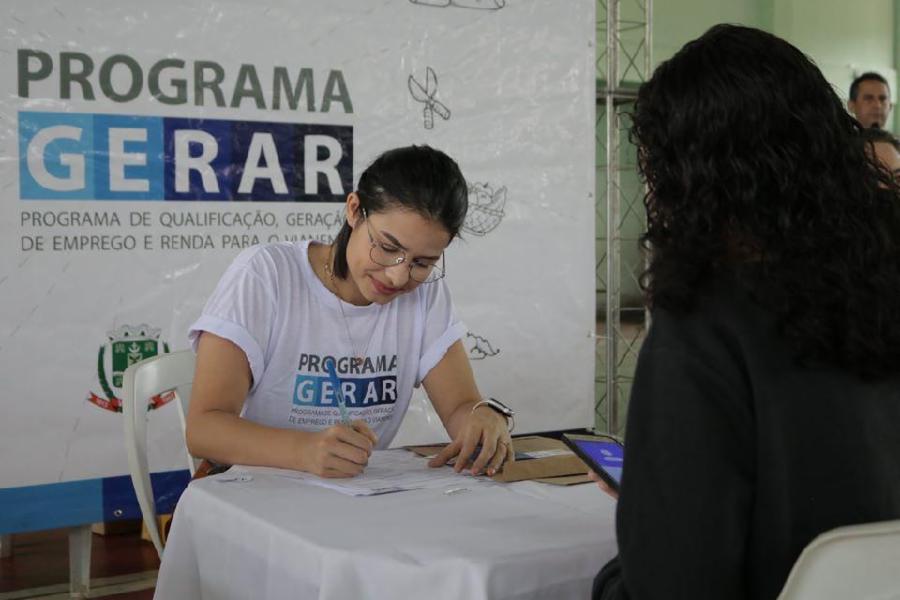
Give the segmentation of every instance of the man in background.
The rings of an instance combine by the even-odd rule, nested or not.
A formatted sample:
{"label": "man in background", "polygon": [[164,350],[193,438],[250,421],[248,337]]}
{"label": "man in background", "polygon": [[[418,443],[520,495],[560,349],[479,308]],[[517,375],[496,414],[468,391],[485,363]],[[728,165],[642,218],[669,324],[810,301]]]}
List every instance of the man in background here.
{"label": "man in background", "polygon": [[866,72],[855,79],[851,84],[847,106],[849,110],[861,124],[865,128],[884,128],[892,107],[889,86],[884,77],[874,72]]}

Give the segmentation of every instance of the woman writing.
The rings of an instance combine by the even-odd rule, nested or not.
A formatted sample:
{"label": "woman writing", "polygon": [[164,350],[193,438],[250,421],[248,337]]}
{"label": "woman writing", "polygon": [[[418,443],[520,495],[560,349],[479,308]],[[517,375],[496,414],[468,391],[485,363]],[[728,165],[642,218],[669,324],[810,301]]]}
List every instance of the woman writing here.
{"label": "woman writing", "polygon": [[326,477],[351,477],[362,472],[373,449],[386,448],[400,426],[415,385],[422,384],[453,441],[430,465],[439,466],[455,456],[470,457],[478,444],[482,448],[474,461],[458,460],[454,468],[492,474],[513,457],[505,416],[481,400],[463,345],[464,328],[455,315],[446,282],[445,249],[461,229],[467,209],[467,185],[456,163],[445,154],[423,145],[385,151],[362,173],[357,190],[346,197],[346,221],[332,245],[305,242],[264,245],[245,250],[229,267],[189,333],[198,357],[187,423],[187,441],[190,453],[221,463],[271,466],[305,471]]}

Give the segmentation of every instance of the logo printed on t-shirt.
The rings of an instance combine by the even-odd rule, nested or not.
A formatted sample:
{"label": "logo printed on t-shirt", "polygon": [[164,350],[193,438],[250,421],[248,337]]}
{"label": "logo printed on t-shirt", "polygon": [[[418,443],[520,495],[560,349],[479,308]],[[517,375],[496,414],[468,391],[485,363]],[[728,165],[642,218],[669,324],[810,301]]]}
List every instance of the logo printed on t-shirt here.
{"label": "logo printed on t-shirt", "polygon": [[[396,402],[396,375],[388,375],[371,378],[343,378],[339,376],[342,393],[348,409],[356,407],[386,404],[392,404]],[[338,395],[329,377],[298,374],[295,381],[293,403],[297,405],[316,406],[337,406]]]}
{"label": "logo printed on t-shirt", "polygon": [[300,358],[294,384],[290,423],[320,427],[338,423],[338,393],[324,366],[328,360],[334,360],[342,394],[352,418],[363,418],[372,425],[391,419],[397,398],[397,355],[387,356],[366,357],[363,361],[354,361],[349,357],[322,356],[304,353]]}

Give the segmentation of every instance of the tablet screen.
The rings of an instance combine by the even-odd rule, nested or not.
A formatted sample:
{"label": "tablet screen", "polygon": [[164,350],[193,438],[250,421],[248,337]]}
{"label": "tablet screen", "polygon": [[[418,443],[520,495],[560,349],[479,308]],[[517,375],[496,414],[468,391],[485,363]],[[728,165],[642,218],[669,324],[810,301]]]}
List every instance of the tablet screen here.
{"label": "tablet screen", "polygon": [[620,444],[610,441],[599,441],[570,438],[579,448],[589,456],[611,476],[618,483],[620,483],[623,463],[623,448]]}

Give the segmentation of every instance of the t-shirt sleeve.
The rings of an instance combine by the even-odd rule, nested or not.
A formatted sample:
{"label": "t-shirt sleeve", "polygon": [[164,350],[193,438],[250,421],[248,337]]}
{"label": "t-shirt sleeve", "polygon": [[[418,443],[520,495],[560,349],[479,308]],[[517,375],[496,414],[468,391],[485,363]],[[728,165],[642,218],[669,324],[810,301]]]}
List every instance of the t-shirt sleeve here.
{"label": "t-shirt sleeve", "polygon": [[276,305],[273,278],[270,272],[272,266],[266,259],[266,253],[259,246],[244,251],[234,260],[221,278],[205,306],[200,317],[189,328],[188,336],[192,347],[196,353],[200,333],[207,331],[232,342],[243,350],[248,360],[253,378],[252,391],[261,379],[264,369],[264,349],[268,347]]}
{"label": "t-shirt sleeve", "polygon": [[739,600],[746,597],[745,555],[751,519],[754,473],[752,408],[747,396],[749,388],[738,357],[730,353],[711,328],[684,327],[671,315],[655,315],[651,331],[641,350],[628,412],[625,458],[617,517],[620,573],[609,572],[603,590],[595,589],[595,598],[669,598],[673,599],[724,598]]}
{"label": "t-shirt sleeve", "polygon": [[422,351],[419,361],[419,366],[415,385],[418,386],[434,366],[440,361],[451,346],[466,334],[466,326],[456,317],[449,289],[444,279],[427,286],[424,301],[425,308]]}

